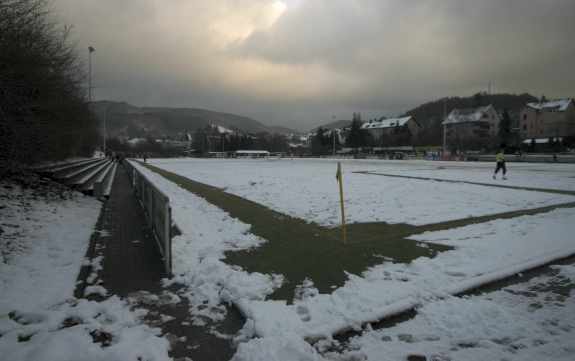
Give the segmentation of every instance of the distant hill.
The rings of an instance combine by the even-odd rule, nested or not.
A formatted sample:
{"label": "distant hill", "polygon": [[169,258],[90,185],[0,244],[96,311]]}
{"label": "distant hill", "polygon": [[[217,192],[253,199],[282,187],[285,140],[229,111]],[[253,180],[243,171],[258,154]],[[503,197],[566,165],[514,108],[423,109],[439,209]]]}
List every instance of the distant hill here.
{"label": "distant hill", "polygon": [[103,117],[105,111],[107,136],[121,138],[145,137],[150,135],[156,138],[162,138],[183,139],[187,132],[194,132],[199,128],[208,128],[212,126],[216,126],[240,133],[257,133],[261,132],[276,133],[273,129],[269,128],[255,120],[247,117],[201,109],[191,108],[145,107],[137,107],[124,102],[99,101],[92,103],[92,108],[95,113]]}
{"label": "distant hill", "polygon": [[[336,120],[338,121],[327,123],[321,126],[321,128],[325,130],[326,129],[332,130],[334,128],[344,128],[350,126],[352,122],[351,120]],[[318,127],[315,128],[309,131],[309,133],[314,133],[320,128]]]}
{"label": "distant hill", "polygon": [[[105,108],[106,128],[107,136],[121,139],[150,136],[158,138],[184,139],[187,132],[195,132],[198,128],[205,129],[215,126],[237,133],[250,134],[263,132],[267,133],[294,134],[301,133],[296,130],[279,126],[268,127],[251,118],[232,114],[194,108],[142,107],[137,107],[124,102],[98,101],[90,105],[98,117],[103,117]],[[518,110],[527,103],[541,100],[527,93],[518,95],[512,94],[496,94],[478,93],[469,97],[452,97],[428,102],[410,110],[400,116],[414,116],[424,129],[433,123],[437,126],[444,117],[444,104],[448,115],[453,109],[469,108],[492,103],[500,113],[507,109],[514,125],[518,123]],[[329,122],[320,126],[324,129],[343,128],[351,125],[351,120],[338,120],[334,122]],[[308,132],[315,133],[319,126]]]}
{"label": "distant hill", "polygon": [[472,96],[460,98],[461,97],[453,97],[447,98],[446,102],[442,99],[437,100],[426,103],[408,111],[399,117],[408,116],[414,116],[423,128],[435,119],[439,119],[443,120],[444,116],[444,107],[446,104],[446,114],[448,115],[454,109],[472,108],[484,105],[493,104],[497,111],[502,113],[506,108],[513,122],[518,121],[518,110],[527,103],[540,101],[539,99],[527,93],[518,95],[512,94],[496,94],[478,93]]}
{"label": "distant hill", "polygon": [[280,126],[268,126],[267,128],[274,133],[277,133],[285,135],[298,134],[302,133],[296,130]]}

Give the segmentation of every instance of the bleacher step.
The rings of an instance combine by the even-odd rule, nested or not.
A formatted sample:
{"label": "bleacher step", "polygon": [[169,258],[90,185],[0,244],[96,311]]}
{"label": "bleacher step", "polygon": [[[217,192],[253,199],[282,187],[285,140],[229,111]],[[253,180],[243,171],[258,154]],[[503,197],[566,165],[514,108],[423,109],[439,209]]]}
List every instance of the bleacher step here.
{"label": "bleacher step", "polygon": [[101,183],[103,197],[109,197],[117,163],[107,158],[96,158],[56,164],[42,167],[36,169],[37,173],[69,186],[87,195],[94,196],[94,183],[97,182]]}

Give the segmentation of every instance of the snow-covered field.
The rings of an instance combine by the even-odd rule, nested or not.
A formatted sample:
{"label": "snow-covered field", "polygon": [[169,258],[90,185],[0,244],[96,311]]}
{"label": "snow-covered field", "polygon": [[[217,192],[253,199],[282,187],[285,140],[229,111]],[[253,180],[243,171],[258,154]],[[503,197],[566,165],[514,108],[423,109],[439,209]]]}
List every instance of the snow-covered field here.
{"label": "snow-covered field", "polygon": [[[557,189],[575,191],[574,165],[561,166],[536,164],[512,163],[508,165],[507,181],[501,179],[501,171],[495,181],[492,177],[494,168],[491,163],[408,161],[385,161],[347,160],[341,162],[344,182],[345,214],[347,223],[370,222],[404,223],[420,225],[458,219],[575,201],[574,197],[547,193],[473,185],[463,182],[472,182],[519,187]],[[209,184],[291,216],[328,227],[341,225],[339,191],[335,177],[337,162],[333,160],[318,159],[246,160],[170,160],[151,160],[150,164],[200,182]],[[416,177],[455,181],[449,182],[403,177]],[[384,177],[378,174],[383,174],[402,177]]]}
{"label": "snow-covered field", "polygon": [[[560,296],[535,286],[553,281],[549,276],[480,296],[454,297],[455,293],[575,253],[574,208],[561,208],[541,214],[492,221],[449,230],[426,233],[410,237],[424,248],[428,242],[448,244],[456,248],[433,259],[422,257],[407,265],[386,262],[366,270],[361,276],[348,275],[347,283],[330,294],[318,294],[311,280],[302,285],[302,296],[292,304],[265,299],[282,282],[282,275],[251,274],[221,261],[226,250],[255,248],[265,240],[249,233],[250,226],[230,217],[225,212],[142,167],[137,167],[170,197],[174,220],[185,233],[173,239],[173,269],[176,276],[169,283],[182,283],[196,324],[201,324],[206,316],[218,321],[226,317],[221,303],[234,303],[249,317],[240,335],[234,337],[239,346],[234,360],[364,360],[406,360],[409,355],[439,360],[547,360],[574,360],[575,352],[572,343],[575,320],[575,293]],[[342,164],[347,223],[380,221],[421,225],[444,221],[575,202],[575,196],[537,191],[495,187],[490,185],[575,191],[575,165],[508,163],[508,180],[492,179],[494,164],[449,162],[345,160]],[[140,310],[130,310],[129,303],[113,297],[104,302],[115,302],[116,307],[72,299],[74,277],[67,277],[62,288],[47,300],[20,307],[20,300],[42,292],[30,263],[50,261],[50,249],[37,253],[23,248],[2,253],[0,316],[0,355],[16,355],[8,359],[75,359],[71,357],[40,357],[32,352],[55,349],[47,339],[51,338],[56,344],[65,342],[69,328],[59,330],[57,325],[85,304],[109,310],[106,323],[99,314],[86,312],[74,333],[84,341],[75,343],[76,350],[85,350],[96,358],[135,359],[134,347],[144,359],[166,359],[167,342],[138,321]],[[328,227],[340,226],[339,189],[335,177],[337,161],[314,159],[234,160],[150,159],[149,164],[219,188],[305,221]],[[49,219],[52,210],[37,206],[17,218],[2,208],[2,245],[22,238],[59,239],[64,226],[51,227]],[[414,319],[384,330],[371,330],[369,322],[415,306],[419,313]],[[86,245],[99,208],[93,201],[83,198],[80,203],[87,214],[83,229],[74,231],[75,242]],[[328,350],[340,346],[330,335],[346,328],[359,330],[362,325],[365,329],[362,336],[354,338],[340,354]],[[115,348],[95,349],[88,332],[109,325]],[[571,286],[575,281],[575,266],[560,266],[554,279]],[[71,256],[66,246],[58,250],[79,269],[83,255],[80,248]],[[58,214],[72,218],[82,214],[72,205],[60,206]],[[35,274],[61,273],[61,264],[47,264]],[[39,235],[26,218],[51,230]],[[136,347],[133,334],[156,348]],[[304,340],[323,339],[313,347]],[[16,315],[36,315],[31,322]],[[31,336],[28,342],[18,342],[18,336]],[[4,189],[6,198],[17,190]],[[131,336],[119,337],[129,331]]]}

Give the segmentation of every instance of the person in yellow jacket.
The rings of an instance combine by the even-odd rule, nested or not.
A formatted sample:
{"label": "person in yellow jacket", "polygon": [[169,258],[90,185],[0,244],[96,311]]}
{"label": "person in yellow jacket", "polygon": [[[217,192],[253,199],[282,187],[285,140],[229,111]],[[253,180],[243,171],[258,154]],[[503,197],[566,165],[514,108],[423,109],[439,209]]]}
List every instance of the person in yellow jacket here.
{"label": "person in yellow jacket", "polygon": [[496,167],[495,171],[493,175],[493,179],[496,179],[496,175],[500,169],[502,169],[503,177],[503,179],[507,179],[506,176],[505,156],[505,150],[500,148],[500,152],[497,154],[496,159]]}

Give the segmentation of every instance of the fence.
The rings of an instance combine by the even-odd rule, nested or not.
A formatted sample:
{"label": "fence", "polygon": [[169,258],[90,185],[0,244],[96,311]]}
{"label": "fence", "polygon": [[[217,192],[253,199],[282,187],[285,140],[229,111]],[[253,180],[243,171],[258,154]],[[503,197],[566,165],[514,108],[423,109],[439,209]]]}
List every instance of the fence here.
{"label": "fence", "polygon": [[171,275],[172,261],[171,250],[171,208],[169,204],[169,198],[162,192],[158,189],[141,173],[126,159],[124,163],[126,169],[129,177],[136,190],[137,195],[154,233],[162,254],[165,261],[165,270],[167,275]]}

